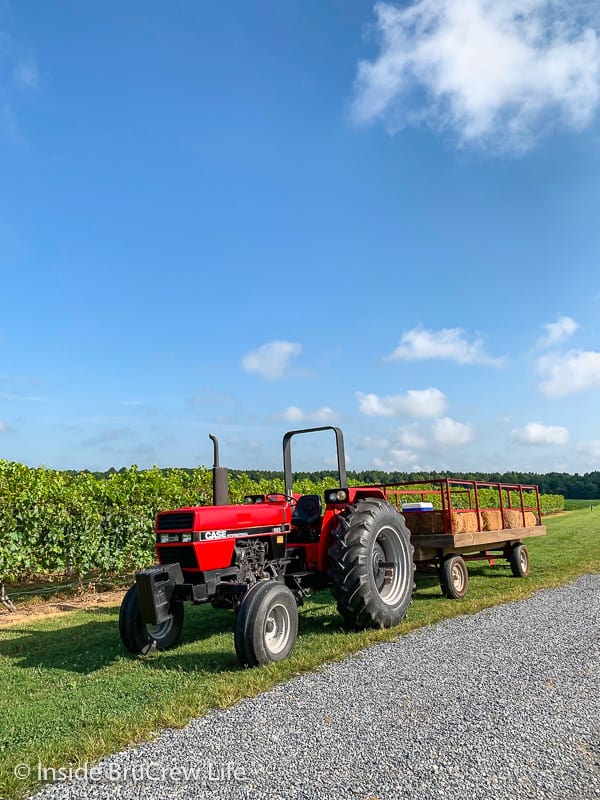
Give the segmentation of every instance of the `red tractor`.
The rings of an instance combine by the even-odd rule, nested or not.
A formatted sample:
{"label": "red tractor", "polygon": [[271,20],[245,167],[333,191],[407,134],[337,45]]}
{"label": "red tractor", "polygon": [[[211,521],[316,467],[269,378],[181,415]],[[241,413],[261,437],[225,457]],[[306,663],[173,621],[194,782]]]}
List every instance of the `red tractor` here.
{"label": "red tractor", "polygon": [[[327,426],[287,432],[283,439],[285,493],[246,496],[244,505],[228,505],[227,469],[219,466],[218,442],[214,436],[213,506],[179,508],[157,514],[155,526],[157,565],[141,571],[122,601],[119,620],[120,635],[126,648],[134,654],[144,654],[153,649],[164,650],[175,645],[182,630],[184,601],[235,610],[235,648],[240,665],[252,667],[287,658],[294,645],[298,628],[297,608],[310,590],[330,588],[345,624],[358,628],[395,626],[406,616],[414,585],[413,547],[402,515],[387,501],[381,487],[347,487],[343,434],[338,427]],[[336,436],[339,488],[327,490],[323,499],[317,494],[294,495],[290,442],[295,435],[331,430]]]}

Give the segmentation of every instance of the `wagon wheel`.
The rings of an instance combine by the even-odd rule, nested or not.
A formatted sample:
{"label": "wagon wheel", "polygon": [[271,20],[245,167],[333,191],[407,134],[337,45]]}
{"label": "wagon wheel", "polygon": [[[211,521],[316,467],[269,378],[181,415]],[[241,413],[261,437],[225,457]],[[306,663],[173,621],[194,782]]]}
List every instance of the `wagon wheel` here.
{"label": "wagon wheel", "polygon": [[508,558],[511,568],[513,576],[523,578],[528,576],[530,571],[530,563],[528,551],[525,545],[518,543],[510,550]]}
{"label": "wagon wheel", "polygon": [[450,554],[443,559],[439,569],[440,583],[444,596],[450,599],[462,599],[466,594],[468,587],[468,572],[466,564],[464,560],[460,555]]}

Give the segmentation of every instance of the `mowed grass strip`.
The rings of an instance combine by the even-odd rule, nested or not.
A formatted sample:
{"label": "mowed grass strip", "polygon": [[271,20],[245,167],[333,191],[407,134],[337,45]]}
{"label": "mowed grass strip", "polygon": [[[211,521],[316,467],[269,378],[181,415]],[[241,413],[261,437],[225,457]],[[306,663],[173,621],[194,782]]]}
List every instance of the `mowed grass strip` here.
{"label": "mowed grass strip", "polygon": [[[548,537],[527,541],[532,563],[529,579],[514,579],[505,564],[492,567],[483,562],[469,563],[470,583],[468,595],[463,601],[443,600],[435,576],[420,576],[407,621],[391,630],[350,633],[343,630],[330,594],[326,591],[314,596],[300,611],[300,631],[296,648],[289,660],[256,670],[239,670],[233,648],[233,613],[206,607],[187,607],[182,644],[173,650],[143,658],[125,656],[117,630],[118,607],[78,611],[43,620],[3,627],[0,631],[0,666],[3,688],[0,698],[0,797],[17,798],[36,788],[35,775],[38,762],[47,767],[76,766],[150,737],[165,726],[180,726],[211,708],[222,708],[272,687],[276,683],[376,643],[391,640],[414,629],[511,600],[522,598],[541,588],[557,586],[585,573],[600,572],[600,508],[590,512],[588,503],[585,508],[547,519]],[[33,769],[29,780],[15,779],[14,766],[25,763]]]}

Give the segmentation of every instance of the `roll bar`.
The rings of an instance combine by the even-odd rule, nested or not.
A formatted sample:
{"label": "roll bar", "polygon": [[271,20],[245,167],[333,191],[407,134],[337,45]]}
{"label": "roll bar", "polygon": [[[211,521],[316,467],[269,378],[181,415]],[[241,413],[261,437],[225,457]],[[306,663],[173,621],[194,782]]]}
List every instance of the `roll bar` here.
{"label": "roll bar", "polygon": [[347,488],[346,466],[345,459],[344,440],[342,431],[339,427],[329,426],[318,427],[296,430],[285,433],[283,440],[283,459],[285,490],[286,494],[291,495],[293,487],[293,477],[291,459],[291,439],[296,435],[330,430],[335,433],[339,482],[340,488]]}

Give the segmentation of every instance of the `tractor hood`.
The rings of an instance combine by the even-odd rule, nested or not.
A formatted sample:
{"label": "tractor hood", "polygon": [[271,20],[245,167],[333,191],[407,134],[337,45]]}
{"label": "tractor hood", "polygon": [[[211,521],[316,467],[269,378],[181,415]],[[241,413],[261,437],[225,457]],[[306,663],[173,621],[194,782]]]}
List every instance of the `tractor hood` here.
{"label": "tractor hood", "polygon": [[161,534],[190,532],[198,535],[192,538],[196,541],[212,541],[218,539],[243,537],[252,535],[284,533],[288,531],[291,521],[291,508],[288,502],[270,502],[253,505],[237,505],[189,507],[159,513],[156,518],[155,530],[157,537]]}

